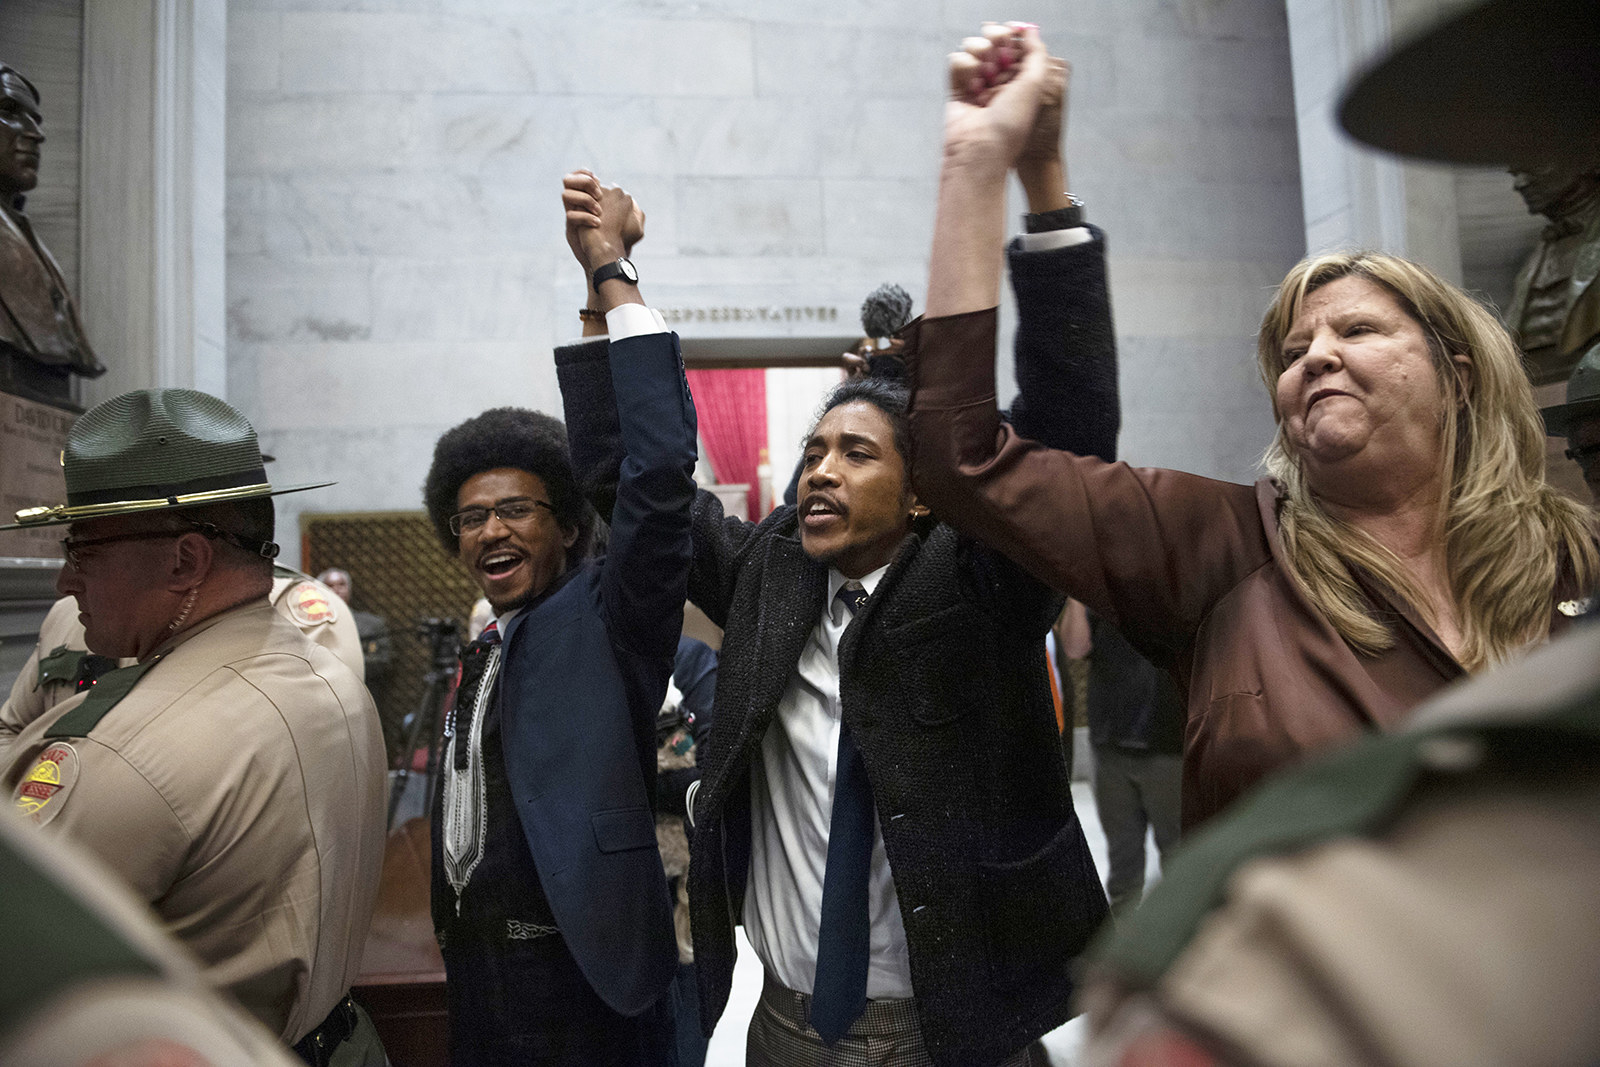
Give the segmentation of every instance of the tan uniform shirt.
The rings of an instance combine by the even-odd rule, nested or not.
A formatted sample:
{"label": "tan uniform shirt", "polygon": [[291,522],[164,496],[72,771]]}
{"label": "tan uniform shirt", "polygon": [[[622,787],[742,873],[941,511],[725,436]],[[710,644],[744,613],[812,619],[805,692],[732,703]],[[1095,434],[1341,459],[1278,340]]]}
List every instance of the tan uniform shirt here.
{"label": "tan uniform shirt", "polygon": [[[1173,1023],[1224,1052],[1223,1060],[1267,1067],[1458,1067],[1469,1064],[1525,1067],[1600,1062],[1600,913],[1594,905],[1600,880],[1600,769],[1586,763],[1552,768],[1535,780],[1498,773],[1492,761],[1479,764],[1474,749],[1444,739],[1427,753],[1433,776],[1410,797],[1383,831],[1372,836],[1344,836],[1294,853],[1252,860],[1232,874],[1225,902],[1212,912],[1153,990],[1131,995],[1100,974],[1082,988],[1091,1032],[1085,1063],[1114,1065],[1151,1028]],[[1419,709],[1408,729],[1488,721],[1511,723],[1563,705],[1600,684],[1600,625],[1590,625],[1511,668],[1491,672]]]}
{"label": "tan uniform shirt", "polygon": [[67,833],[122,875],[205,966],[207,977],[289,1042],[321,1023],[356,976],[380,877],[385,829],[384,749],[372,698],[344,665],[258,601],[213,617],[181,635],[84,738],[47,739],[44,731],[86,698],[75,694],[39,716],[16,736],[0,785],[23,812],[53,832]]}
{"label": "tan uniform shirt", "polygon": [[294,622],[314,642],[325,647],[349,667],[359,680],[365,681],[365,662],[362,644],[353,611],[325,585],[313,578],[285,568],[277,568],[269,598],[280,614]]}
{"label": "tan uniform shirt", "polygon": [[[25,1064],[31,1067],[81,1067],[86,1064],[150,1063],[152,1058],[126,1055],[147,1041],[169,1042],[197,1053],[209,1064],[257,1067],[296,1067],[302,1063],[273,1035],[206,984],[193,958],[157,926],[145,904],[129,894],[118,878],[84,850],[32,827],[9,810],[0,810],[0,869],[9,907],[0,910],[0,941],[19,952],[0,974],[0,1004],[5,1004],[5,1023],[0,1025],[0,1064]],[[71,943],[49,950],[58,939]]]}
{"label": "tan uniform shirt", "polygon": [[[60,647],[79,652],[87,648],[75,598],[66,596],[53,605],[41,626],[37,645],[14,682],[9,696],[0,707],[0,764],[4,764],[9,744],[26,724],[75,693],[71,678],[39,679],[39,661]],[[285,568],[277,568],[269,598],[277,610],[313,641],[333,653],[364,681],[364,655],[353,613],[329,588],[314,579]],[[134,661],[126,658],[118,666],[131,666]]]}

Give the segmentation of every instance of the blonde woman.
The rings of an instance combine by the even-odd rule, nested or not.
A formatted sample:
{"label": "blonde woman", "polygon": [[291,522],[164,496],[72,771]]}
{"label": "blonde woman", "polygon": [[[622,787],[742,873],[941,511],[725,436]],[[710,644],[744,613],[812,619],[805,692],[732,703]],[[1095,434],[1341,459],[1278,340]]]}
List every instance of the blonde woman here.
{"label": "blonde woman", "polygon": [[1600,570],[1587,511],[1544,484],[1543,432],[1515,347],[1500,325],[1470,297],[1415,263],[1371,252],[1317,256],[1296,266],[1280,286],[1259,333],[1259,365],[1279,425],[1264,479],[1252,487],[1080,457],[1018,438],[995,411],[993,368],[1006,167],[1022,144],[1044,80],[1045,52],[1033,28],[1021,27],[1026,54],[1015,78],[974,101],[964,89],[984,42],[952,59],[952,86],[926,314],[909,335],[915,492],[941,519],[984,540],[1111,621],[1148,657],[1173,671],[1188,695],[1183,808],[1186,829],[1213,815],[1262,776],[1369,729],[1388,729],[1425,697],[1461,676],[1509,658],[1566,625]]}

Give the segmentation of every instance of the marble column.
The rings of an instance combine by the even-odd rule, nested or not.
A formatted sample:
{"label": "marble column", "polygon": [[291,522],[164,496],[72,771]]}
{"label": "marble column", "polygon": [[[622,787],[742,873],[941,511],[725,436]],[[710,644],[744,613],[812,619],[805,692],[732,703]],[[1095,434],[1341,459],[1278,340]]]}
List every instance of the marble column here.
{"label": "marble column", "polygon": [[83,181],[81,225],[81,305],[86,328],[109,372],[83,389],[89,405],[129,389],[162,386],[191,387],[222,395],[226,386],[224,306],[225,233],[223,220],[226,44],[226,6],[216,0],[84,0]]}
{"label": "marble column", "polygon": [[1355,143],[1337,126],[1336,111],[1344,87],[1365,65],[1416,26],[1434,20],[1455,4],[1455,0],[1288,0],[1287,7],[1300,152],[1307,248],[1311,252],[1358,247],[1379,249],[1420,261],[1456,283],[1462,282],[1462,259],[1454,169],[1448,167],[1406,162]]}

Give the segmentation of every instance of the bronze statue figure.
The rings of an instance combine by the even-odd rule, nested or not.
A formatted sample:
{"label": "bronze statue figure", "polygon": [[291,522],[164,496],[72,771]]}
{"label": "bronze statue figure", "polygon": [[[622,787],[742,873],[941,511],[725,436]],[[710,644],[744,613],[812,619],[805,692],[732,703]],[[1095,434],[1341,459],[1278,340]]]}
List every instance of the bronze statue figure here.
{"label": "bronze statue figure", "polygon": [[61,407],[72,407],[70,374],[94,378],[106,371],[90,346],[58,264],[37,237],[24,211],[25,195],[37,186],[44,133],[40,94],[34,85],[13,68],[0,63],[0,391]]}
{"label": "bronze statue figure", "polygon": [[1600,262],[1600,142],[1573,161],[1513,170],[1516,186],[1531,212],[1550,219],[1538,245],[1518,276],[1506,320],[1517,335],[1536,385],[1563,379],[1600,340]]}

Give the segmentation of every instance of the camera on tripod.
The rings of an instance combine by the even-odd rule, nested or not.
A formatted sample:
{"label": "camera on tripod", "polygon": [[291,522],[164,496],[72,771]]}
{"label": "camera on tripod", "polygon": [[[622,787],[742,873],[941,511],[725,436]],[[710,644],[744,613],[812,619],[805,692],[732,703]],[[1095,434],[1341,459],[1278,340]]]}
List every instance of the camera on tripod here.
{"label": "camera on tripod", "polygon": [[428,617],[418,620],[413,632],[429,645],[429,664],[435,669],[453,669],[457,660],[461,643],[458,623],[454,619]]}
{"label": "camera on tripod", "polygon": [[415,709],[402,720],[403,750],[399,764],[392,772],[388,822],[392,828],[412,773],[413,762],[419,746],[427,746],[422,806],[424,815],[433,796],[438,769],[440,738],[439,725],[443,720],[451,698],[461,646],[460,627],[455,619],[427,617],[418,620],[412,632],[428,645],[429,666],[424,676],[424,690]]}

